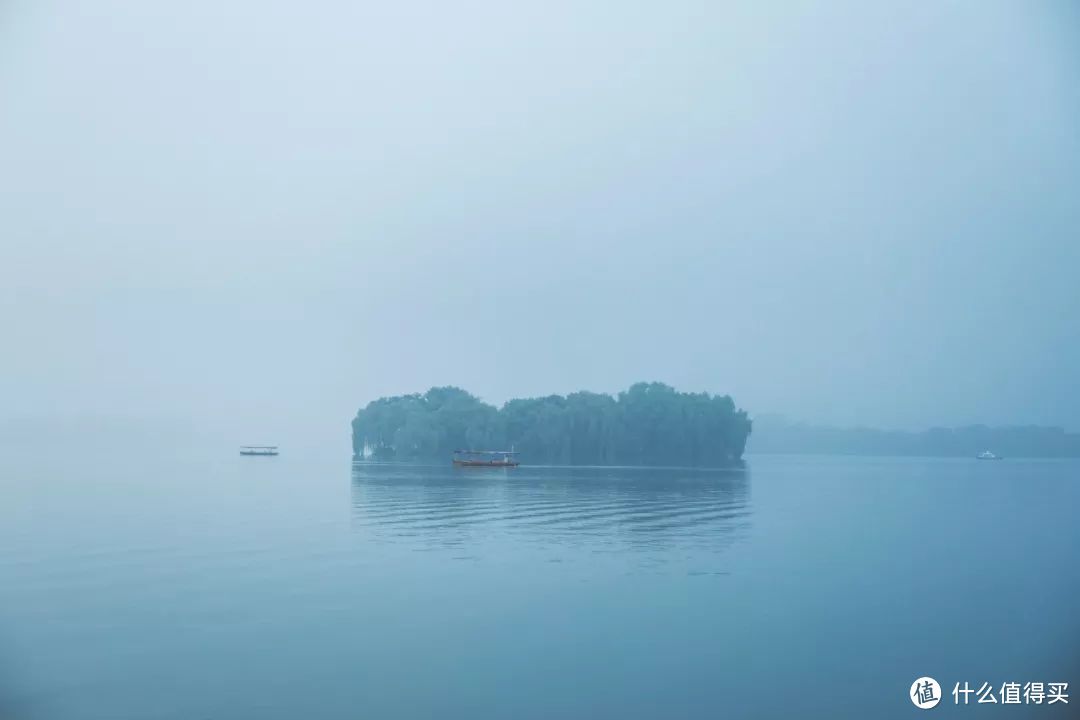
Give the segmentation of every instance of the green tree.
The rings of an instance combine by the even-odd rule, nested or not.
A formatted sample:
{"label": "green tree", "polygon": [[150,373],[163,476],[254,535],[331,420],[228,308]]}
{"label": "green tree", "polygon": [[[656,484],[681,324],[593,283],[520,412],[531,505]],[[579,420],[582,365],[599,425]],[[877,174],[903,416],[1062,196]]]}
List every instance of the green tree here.
{"label": "green tree", "polygon": [[751,428],[750,419],[729,396],[716,396],[705,393],[681,393],[666,384],[637,383],[616,396],[582,391],[562,396],[510,400],[499,410],[457,387],[434,387],[425,393],[381,398],[360,409],[352,423],[354,454],[358,457],[406,460],[443,459],[457,449],[518,449],[524,462],[539,464],[599,464],[721,466],[740,462]]}

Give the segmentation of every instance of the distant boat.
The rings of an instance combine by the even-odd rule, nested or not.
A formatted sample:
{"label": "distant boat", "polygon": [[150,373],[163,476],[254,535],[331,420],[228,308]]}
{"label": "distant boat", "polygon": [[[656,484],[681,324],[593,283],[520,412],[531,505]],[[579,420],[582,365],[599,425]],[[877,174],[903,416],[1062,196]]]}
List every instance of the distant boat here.
{"label": "distant boat", "polygon": [[278,446],[240,446],[240,454],[250,456],[274,456],[278,455]]}
{"label": "distant boat", "polygon": [[496,468],[517,467],[519,463],[516,458],[517,453],[513,451],[462,450],[454,450],[452,461],[453,465],[461,467],[489,467]]}
{"label": "distant boat", "polygon": [[983,460],[1000,460],[1003,458],[1000,456],[995,454],[989,450],[985,450],[977,455],[976,454],[976,459]]}

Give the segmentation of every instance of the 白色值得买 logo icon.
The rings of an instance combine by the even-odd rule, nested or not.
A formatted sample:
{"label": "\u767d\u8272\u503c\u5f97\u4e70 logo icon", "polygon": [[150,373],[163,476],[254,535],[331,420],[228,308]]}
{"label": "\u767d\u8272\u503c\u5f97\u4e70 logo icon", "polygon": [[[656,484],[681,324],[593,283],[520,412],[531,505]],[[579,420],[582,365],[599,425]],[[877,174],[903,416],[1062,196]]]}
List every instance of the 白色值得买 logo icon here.
{"label": "\u767d\u8272\u503c\u5f97\u4e70 logo icon", "polygon": [[930,709],[936,706],[940,702],[941,696],[941,688],[937,681],[929,677],[920,677],[911,685],[909,697],[915,706],[921,709]]}

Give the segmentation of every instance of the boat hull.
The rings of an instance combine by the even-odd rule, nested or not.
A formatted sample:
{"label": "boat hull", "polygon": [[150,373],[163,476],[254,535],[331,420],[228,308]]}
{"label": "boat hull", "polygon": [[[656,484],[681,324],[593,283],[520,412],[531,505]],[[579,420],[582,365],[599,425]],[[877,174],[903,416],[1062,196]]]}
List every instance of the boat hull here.
{"label": "boat hull", "polygon": [[452,461],[454,466],[463,467],[474,467],[501,468],[516,467],[520,464],[515,461],[504,462],[498,461],[464,460],[458,460],[456,459]]}

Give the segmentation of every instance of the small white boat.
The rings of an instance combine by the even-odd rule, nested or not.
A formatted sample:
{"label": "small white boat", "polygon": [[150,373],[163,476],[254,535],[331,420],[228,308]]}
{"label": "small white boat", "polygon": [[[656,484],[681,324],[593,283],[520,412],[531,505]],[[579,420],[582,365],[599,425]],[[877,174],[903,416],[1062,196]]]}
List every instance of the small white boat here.
{"label": "small white boat", "polygon": [[976,459],[983,460],[998,460],[1002,459],[1002,457],[993,453],[989,450],[985,450],[977,455],[976,454]]}
{"label": "small white boat", "polygon": [[240,455],[255,456],[274,456],[278,455],[278,446],[241,446],[240,451]]}

